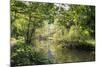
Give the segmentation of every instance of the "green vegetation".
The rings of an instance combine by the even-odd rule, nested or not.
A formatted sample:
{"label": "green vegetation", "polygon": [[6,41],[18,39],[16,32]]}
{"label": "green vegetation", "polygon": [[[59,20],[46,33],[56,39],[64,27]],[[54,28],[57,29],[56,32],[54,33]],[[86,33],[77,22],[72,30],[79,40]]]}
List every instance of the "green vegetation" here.
{"label": "green vegetation", "polygon": [[31,65],[34,64],[32,65],[36,64],[34,65],[39,64],[47,64],[52,63],[50,59],[48,59],[48,58],[45,54],[43,50],[39,49],[37,49],[33,48],[33,46],[19,45],[18,44],[13,48],[12,49],[11,53],[12,51],[12,57],[11,55],[12,60],[11,63],[12,61],[12,66],[15,65]]}
{"label": "green vegetation", "polygon": [[[48,64],[57,63],[73,62],[82,61],[94,61],[95,59],[95,18],[95,6],[77,5],[61,4],[47,3],[31,2],[23,1],[19,1],[11,0],[11,60],[12,66],[32,65]],[[82,55],[84,56],[79,56]],[[87,55],[89,56],[86,56]]]}

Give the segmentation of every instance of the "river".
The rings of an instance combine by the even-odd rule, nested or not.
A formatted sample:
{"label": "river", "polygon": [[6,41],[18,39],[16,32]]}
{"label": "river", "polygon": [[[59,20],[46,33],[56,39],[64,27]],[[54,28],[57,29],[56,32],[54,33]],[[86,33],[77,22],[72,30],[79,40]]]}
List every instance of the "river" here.
{"label": "river", "polygon": [[40,48],[45,49],[46,53],[48,56],[48,58],[53,59],[53,63],[66,63],[79,62],[93,61],[95,60],[95,52],[93,51],[89,51],[81,50],[81,51],[76,49],[64,48],[63,49],[62,44],[58,44],[57,41],[50,39],[46,39],[48,40],[40,40],[42,41],[36,40],[36,45],[38,45],[37,48]]}

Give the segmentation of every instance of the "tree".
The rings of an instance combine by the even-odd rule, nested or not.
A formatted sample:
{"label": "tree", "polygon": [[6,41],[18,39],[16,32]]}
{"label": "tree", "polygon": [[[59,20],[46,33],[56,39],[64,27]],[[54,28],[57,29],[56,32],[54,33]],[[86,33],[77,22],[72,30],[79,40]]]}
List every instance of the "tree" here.
{"label": "tree", "polygon": [[[35,37],[35,30],[38,28],[43,26],[44,25],[44,21],[47,20],[49,20],[48,24],[49,23],[53,22],[53,13],[52,15],[53,11],[53,4],[43,3],[38,3],[28,2],[16,1],[12,0],[11,3],[12,1],[11,8],[11,24],[12,28],[11,26],[12,36],[13,36],[17,38],[19,36],[23,36],[25,39],[25,43],[27,44],[31,44]],[[14,20],[13,18],[14,16]]]}
{"label": "tree", "polygon": [[[91,37],[91,35],[93,39],[95,36],[95,7],[93,6],[77,5],[68,5],[70,8],[68,10],[64,10],[64,8],[61,8],[61,11],[58,18],[58,22],[60,26],[62,25],[63,26],[67,29],[66,30],[70,32],[73,31],[73,34],[71,36],[75,35],[75,33],[74,35],[75,31],[77,36],[78,34],[78,41],[81,39],[79,38],[86,39],[85,36],[86,38],[88,34],[88,37]],[[72,27],[74,26],[74,28],[72,31]]]}

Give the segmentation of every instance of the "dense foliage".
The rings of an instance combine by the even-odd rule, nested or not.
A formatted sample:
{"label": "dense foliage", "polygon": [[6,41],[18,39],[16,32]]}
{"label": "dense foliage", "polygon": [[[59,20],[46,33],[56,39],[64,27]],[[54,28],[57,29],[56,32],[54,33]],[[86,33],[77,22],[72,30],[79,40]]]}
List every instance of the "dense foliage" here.
{"label": "dense foliage", "polygon": [[60,43],[63,47],[67,47],[74,48],[79,50],[94,51],[95,49],[95,6],[77,5],[60,4],[46,3],[33,2],[21,1],[11,0],[11,61],[12,65],[28,65],[43,64],[56,63],[54,62],[48,58],[48,57],[47,53],[46,55],[47,49],[43,48],[41,48],[46,50],[41,50],[40,47],[42,45],[37,45],[36,39],[37,40],[39,40],[39,42],[43,41],[52,40],[57,43],[54,45],[58,45],[58,47]]}
{"label": "dense foliage", "polygon": [[[16,45],[12,50],[12,54],[11,58],[13,59],[12,62],[12,66],[19,65],[33,65],[31,64],[35,65],[33,64],[40,64],[38,65],[45,64],[52,63],[50,59],[48,59],[48,58],[44,52],[43,50],[38,50],[34,48],[33,47],[33,46],[20,45]],[[18,61],[18,59],[19,59],[19,60]],[[17,61],[14,61],[15,60]]]}

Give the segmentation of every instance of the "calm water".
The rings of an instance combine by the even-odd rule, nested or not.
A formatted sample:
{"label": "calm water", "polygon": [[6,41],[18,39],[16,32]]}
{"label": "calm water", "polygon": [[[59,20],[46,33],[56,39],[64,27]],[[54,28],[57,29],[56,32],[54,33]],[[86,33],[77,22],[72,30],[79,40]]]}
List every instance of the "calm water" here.
{"label": "calm water", "polygon": [[90,52],[86,51],[82,50],[82,51],[74,49],[64,48],[62,48],[62,44],[58,44],[57,41],[53,40],[48,40],[50,39],[46,40],[40,40],[42,41],[36,40],[36,44],[38,45],[37,48],[40,48],[45,49],[47,55],[49,56],[47,57],[53,59],[54,63],[65,63],[69,62],[67,63],[72,62],[81,62],[90,61],[94,61],[95,60],[95,56],[94,51],[88,51]]}

